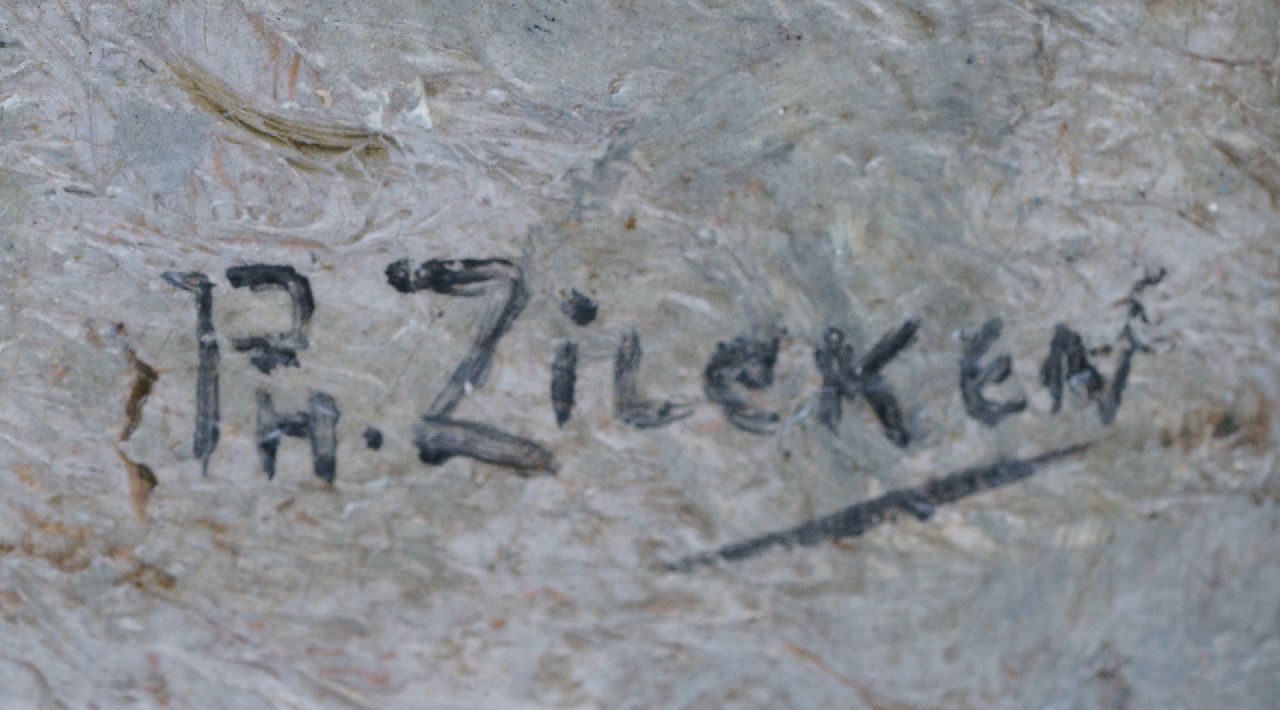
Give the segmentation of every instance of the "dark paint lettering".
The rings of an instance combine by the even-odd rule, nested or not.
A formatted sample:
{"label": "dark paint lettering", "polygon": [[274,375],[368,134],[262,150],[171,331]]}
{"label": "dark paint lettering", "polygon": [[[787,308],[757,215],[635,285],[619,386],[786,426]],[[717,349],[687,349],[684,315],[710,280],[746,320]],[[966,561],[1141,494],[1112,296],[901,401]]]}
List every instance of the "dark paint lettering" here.
{"label": "dark paint lettering", "polygon": [[557,348],[551,367],[550,397],[557,424],[562,427],[569,419],[575,402],[576,370],[578,359],[578,348],[576,343],[567,340]]}
{"label": "dark paint lettering", "polygon": [[198,365],[195,397],[196,401],[195,430],[193,440],[193,455],[201,460],[203,474],[207,475],[210,458],[217,445],[219,438],[220,405],[219,400],[219,349],[212,317],[213,285],[205,274],[198,272],[165,272],[162,277],[177,288],[196,294],[197,314]]}
{"label": "dark paint lettering", "polygon": [[1114,378],[1108,387],[1106,380],[1090,362],[1081,336],[1060,322],[1055,327],[1048,356],[1041,366],[1040,377],[1041,384],[1050,390],[1053,403],[1052,413],[1060,412],[1063,396],[1064,386],[1083,393],[1085,397],[1096,402],[1102,423],[1108,425],[1113,422],[1118,411],[1130,371],[1134,355],[1139,352],[1151,352],[1151,348],[1138,341],[1129,324],[1124,325],[1122,336],[1126,341]]}
{"label": "dark paint lettering", "polygon": [[1004,417],[1023,411],[1028,404],[1023,398],[997,403],[984,397],[983,390],[988,384],[1004,382],[1012,372],[1011,357],[1007,354],[999,356],[986,365],[982,365],[980,361],[995,340],[999,338],[1002,328],[1002,321],[997,318],[987,321],[975,334],[963,336],[963,352],[960,362],[959,384],[964,408],[970,416],[988,427],[996,427]]}
{"label": "dark paint lettering", "polygon": [[1098,402],[1098,407],[1100,418],[1103,424],[1108,425],[1115,421],[1123,393],[1126,386],[1134,355],[1139,352],[1148,353],[1152,352],[1150,347],[1138,341],[1129,324],[1125,324],[1121,335],[1127,341],[1125,349],[1121,353],[1119,363],[1111,384]]}
{"label": "dark paint lettering", "polygon": [[739,336],[731,341],[719,343],[704,372],[704,392],[708,399],[719,406],[734,426],[747,432],[764,435],[775,432],[779,419],[778,414],[753,407],[735,388],[735,383],[754,390],[764,389],[772,384],[774,367],[779,353],[780,340],[777,336],[767,340]]}
{"label": "dark paint lettering", "polygon": [[1138,298],[1145,289],[1159,285],[1167,275],[1167,269],[1162,267],[1155,272],[1147,272],[1133,287],[1130,293],[1128,315],[1130,319],[1138,318],[1144,324],[1151,324],[1144,306]]}
{"label": "dark paint lettering", "polygon": [[598,305],[588,297],[574,288],[569,297],[562,301],[560,305],[560,310],[575,323],[580,326],[585,326],[594,321],[598,313]]}
{"label": "dark paint lettering", "polygon": [[528,296],[521,269],[510,261],[502,259],[427,260],[411,272],[407,258],[390,264],[386,269],[389,285],[406,294],[424,290],[446,295],[473,297],[485,294],[488,283],[495,282],[506,287],[507,296],[501,308],[487,316],[470,350],[455,370],[449,381],[429,407],[429,415],[448,416],[465,395],[468,386],[473,389],[479,388],[487,379],[498,340],[507,333],[527,304]]}
{"label": "dark paint lettering", "polygon": [[438,465],[455,456],[463,456],[484,462],[516,469],[519,475],[527,476],[535,472],[554,474],[556,466],[552,454],[534,441],[510,434],[485,424],[452,419],[447,417],[426,415],[422,417],[414,431],[420,459],[423,463]]}
{"label": "dark paint lettering", "polygon": [[331,484],[336,476],[336,451],[337,445],[336,428],[340,415],[335,401],[330,395],[320,392],[312,392],[308,399],[308,411],[282,415],[276,412],[271,395],[262,389],[256,392],[257,409],[255,427],[259,456],[268,479],[273,480],[278,449],[283,436],[309,439],[312,454],[314,475]]}
{"label": "dark paint lettering", "polygon": [[450,415],[468,391],[479,387],[487,380],[498,341],[508,332],[528,302],[528,294],[521,268],[507,259],[426,260],[413,270],[407,258],[389,264],[385,271],[389,285],[404,294],[426,291],[452,296],[473,297],[485,294],[493,283],[505,287],[506,296],[501,306],[487,315],[471,348],[415,428],[415,441],[419,449],[419,457],[424,463],[438,464],[458,455],[513,468],[522,476],[537,470],[554,473],[555,465],[551,454],[535,442],[509,434],[488,425],[452,419]]}
{"label": "dark paint lettering", "polygon": [[[1077,392],[1082,391],[1089,400],[1106,387],[1106,380],[1088,360],[1089,351],[1085,347],[1081,336],[1063,324],[1055,324],[1048,357],[1042,364],[1039,375],[1041,384],[1050,390],[1053,414],[1059,412],[1062,405],[1064,385]],[[1147,274],[1132,287],[1129,298],[1128,321],[1120,336],[1126,340],[1126,348],[1122,353],[1113,384],[1098,401],[1099,412],[1104,425],[1114,421],[1127,380],[1133,356],[1138,352],[1152,352],[1149,347],[1139,342],[1131,328],[1132,320],[1137,319],[1144,323],[1150,323],[1145,310],[1138,297],[1143,291],[1162,282],[1168,271],[1162,268],[1156,272]]]}
{"label": "dark paint lettering", "polygon": [[1090,364],[1082,337],[1062,323],[1055,324],[1048,357],[1041,365],[1039,376],[1042,385],[1050,390],[1052,401],[1052,413],[1060,412],[1063,399],[1064,385],[1070,385],[1074,390],[1083,387],[1086,395],[1090,397],[1104,386],[1104,377]]}
{"label": "dark paint lettering", "polygon": [[615,357],[614,380],[614,415],[630,426],[643,429],[662,427],[692,414],[692,408],[684,403],[649,400],[642,397],[639,392],[638,379],[642,356],[642,351],[638,334],[632,330],[623,335]]}
{"label": "dark paint lettering", "polygon": [[815,361],[822,379],[818,402],[818,420],[834,433],[843,415],[843,389],[841,363],[852,361],[852,349],[845,341],[845,334],[838,328],[829,328],[823,335],[822,343],[815,351]]}
{"label": "dark paint lettering", "polygon": [[255,264],[231,267],[226,270],[226,277],[234,288],[248,287],[251,291],[282,290],[288,293],[292,306],[291,327],[288,332],[271,335],[241,337],[233,338],[233,346],[237,352],[251,352],[250,362],[266,375],[277,366],[298,367],[297,351],[309,347],[306,332],[315,308],[315,304],[308,279],[300,274],[291,266]]}
{"label": "dark paint lettering", "polygon": [[864,397],[881,423],[884,434],[897,446],[904,447],[910,442],[910,435],[905,424],[898,401],[880,371],[895,357],[913,343],[919,327],[919,320],[908,320],[896,330],[882,337],[856,365],[852,346],[845,342],[845,334],[833,327],[824,332],[822,344],[815,350],[815,362],[824,380],[819,395],[818,417],[821,422],[834,432],[842,415],[841,399],[854,399],[860,396]]}
{"label": "dark paint lettering", "polygon": [[309,435],[315,475],[328,483],[332,484],[336,476],[337,425],[340,415],[335,400],[330,395],[320,392],[312,392],[308,398],[309,412]]}

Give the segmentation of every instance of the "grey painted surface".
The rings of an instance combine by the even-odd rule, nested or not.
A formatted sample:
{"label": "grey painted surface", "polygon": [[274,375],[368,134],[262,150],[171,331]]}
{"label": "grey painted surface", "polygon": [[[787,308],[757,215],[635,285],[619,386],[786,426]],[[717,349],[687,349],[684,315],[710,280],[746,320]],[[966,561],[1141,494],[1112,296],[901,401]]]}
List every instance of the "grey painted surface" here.
{"label": "grey painted surface", "polygon": [[[337,707],[1274,707],[1280,703],[1280,475],[1277,471],[1280,321],[1280,8],[1272,2],[833,2],[244,2],[8,3],[0,12],[0,602],[0,696],[6,706]],[[465,351],[488,301],[392,291],[382,270],[398,258],[507,257],[525,267],[531,303],[498,347],[493,373],[457,413],[542,442],[559,460],[558,476],[527,478],[465,459],[427,467],[413,452],[412,428]],[[684,574],[661,572],[660,563],[780,527],[971,464],[1078,442],[1095,441],[1089,452],[1019,483],[841,543],[784,551]],[[1132,283],[1159,266],[1171,274],[1145,295],[1155,353],[1138,357],[1118,420],[1109,428],[1077,397],[1055,416],[1036,375],[1057,321],[1076,327],[1091,347],[1117,344]],[[904,451],[889,444],[863,404],[851,402],[836,436],[815,421],[813,350],[825,326],[845,327],[860,350],[910,316],[924,319],[919,340],[885,370],[916,440]],[[785,329],[776,382],[757,401],[782,413],[782,431],[767,437],[736,431],[701,395],[702,371],[718,340]],[[230,288],[224,269],[241,263],[288,263],[309,277],[318,304],[300,366],[261,375],[228,339],[288,327],[287,298]],[[266,387],[284,412],[304,409],[309,388],[331,393],[341,409],[336,486],[312,478],[306,442],[285,438],[275,481],[264,480],[254,446],[254,389]],[[191,452],[197,352],[194,299],[160,278],[167,269],[209,273],[220,345],[222,433],[206,479]],[[1029,409],[991,430],[964,415],[956,383],[961,333],[996,315],[1006,326],[991,354],[1012,354],[1015,374],[993,396],[1027,396]],[[645,392],[694,403],[692,418],[643,432],[613,419],[610,386],[614,347],[630,328],[643,337]],[[550,358],[564,337],[581,343],[575,418],[557,429],[547,395]],[[158,375],[133,433],[122,435],[135,369],[129,351]],[[599,300],[602,317],[579,329],[557,307],[571,287]],[[372,424],[387,436],[380,451],[365,449],[361,433]],[[145,501],[138,465],[159,482]],[[1094,358],[1110,376],[1117,352]]]}

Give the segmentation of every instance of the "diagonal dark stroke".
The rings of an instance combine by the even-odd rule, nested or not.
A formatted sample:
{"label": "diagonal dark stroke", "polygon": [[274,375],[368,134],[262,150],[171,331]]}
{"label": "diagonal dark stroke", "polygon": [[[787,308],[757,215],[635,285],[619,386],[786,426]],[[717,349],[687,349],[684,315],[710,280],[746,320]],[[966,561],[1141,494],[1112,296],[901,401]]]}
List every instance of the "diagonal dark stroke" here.
{"label": "diagonal dark stroke", "polygon": [[726,545],[714,550],[690,556],[662,565],[668,571],[690,571],[699,567],[712,565],[722,560],[732,561],[753,557],[773,547],[811,546],[823,541],[857,536],[891,519],[898,513],[906,513],[923,521],[931,517],[936,507],[1028,478],[1042,465],[1077,454],[1091,446],[1087,443],[1057,449],[1026,459],[1004,459],[988,464],[968,467],[928,481],[920,486],[891,490],[878,497],[857,503],[825,516],[815,518],[795,526]]}

